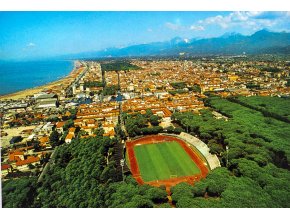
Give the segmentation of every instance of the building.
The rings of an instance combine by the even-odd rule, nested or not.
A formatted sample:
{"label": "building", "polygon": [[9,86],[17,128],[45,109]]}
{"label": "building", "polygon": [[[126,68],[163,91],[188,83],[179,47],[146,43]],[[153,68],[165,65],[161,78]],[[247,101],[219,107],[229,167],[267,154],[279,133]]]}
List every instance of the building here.
{"label": "building", "polygon": [[71,143],[71,142],[74,137],[74,135],[73,135],[69,133],[69,135],[68,133],[65,139],[65,141],[67,144]]}
{"label": "building", "polygon": [[38,104],[36,106],[37,109],[46,108],[56,108],[57,106],[57,99],[51,98],[53,99],[44,99],[38,102]]}
{"label": "building", "polygon": [[57,132],[61,134],[62,134],[64,130],[63,129],[64,124],[65,126],[65,122],[63,121],[61,122],[57,122],[56,127]]}
{"label": "building", "polygon": [[16,162],[16,166],[19,167],[25,167],[30,164],[36,165],[34,164],[40,163],[40,159],[37,155],[36,157],[34,156],[30,156],[28,157],[26,158],[28,159],[21,160]]}
{"label": "building", "polygon": [[43,93],[37,93],[39,94],[35,94],[34,97],[36,104],[36,108],[46,108],[57,107],[57,101],[58,103],[57,95],[53,93],[49,94]]}

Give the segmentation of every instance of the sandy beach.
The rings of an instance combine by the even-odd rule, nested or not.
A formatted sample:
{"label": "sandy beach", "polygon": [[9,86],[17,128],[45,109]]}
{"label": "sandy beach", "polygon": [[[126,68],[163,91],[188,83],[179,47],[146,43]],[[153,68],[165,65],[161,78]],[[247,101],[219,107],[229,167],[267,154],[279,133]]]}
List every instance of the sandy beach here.
{"label": "sandy beach", "polygon": [[74,61],[74,67],[72,71],[67,76],[60,79],[59,80],[48,83],[41,86],[34,87],[29,89],[27,89],[13,93],[8,94],[6,95],[2,95],[0,96],[0,100],[8,100],[10,99],[15,100],[24,98],[29,95],[32,95],[36,93],[40,92],[45,89],[52,89],[57,86],[59,86],[63,84],[67,81],[71,79],[71,76],[75,73],[76,69],[76,67],[79,63],[79,61]]}

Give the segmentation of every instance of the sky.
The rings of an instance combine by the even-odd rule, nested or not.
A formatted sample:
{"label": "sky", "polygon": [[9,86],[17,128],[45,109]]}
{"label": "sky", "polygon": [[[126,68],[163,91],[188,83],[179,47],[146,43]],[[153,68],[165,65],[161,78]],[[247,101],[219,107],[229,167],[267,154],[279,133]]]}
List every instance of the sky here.
{"label": "sky", "polygon": [[178,36],[187,39],[216,37],[228,33],[234,32],[249,35],[261,29],[267,29],[271,31],[285,31],[290,32],[290,12],[220,12],[154,12],[149,12],[0,12],[0,60],[9,60],[32,59],[50,57],[66,54],[71,54],[90,51],[98,51],[106,48],[115,47],[124,47],[130,45],[162,41],[166,41]]}

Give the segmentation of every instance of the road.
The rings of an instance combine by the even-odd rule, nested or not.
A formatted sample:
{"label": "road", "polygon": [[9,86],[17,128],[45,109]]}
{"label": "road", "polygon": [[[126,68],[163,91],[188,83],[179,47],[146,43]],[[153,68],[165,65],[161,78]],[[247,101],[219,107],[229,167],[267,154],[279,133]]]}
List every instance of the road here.
{"label": "road", "polygon": [[66,94],[68,95],[72,95],[72,88],[73,86],[77,86],[79,82],[88,71],[88,65],[84,62],[81,63],[84,64],[86,69],[84,69],[82,73],[78,75],[78,76],[75,80],[66,90]]}

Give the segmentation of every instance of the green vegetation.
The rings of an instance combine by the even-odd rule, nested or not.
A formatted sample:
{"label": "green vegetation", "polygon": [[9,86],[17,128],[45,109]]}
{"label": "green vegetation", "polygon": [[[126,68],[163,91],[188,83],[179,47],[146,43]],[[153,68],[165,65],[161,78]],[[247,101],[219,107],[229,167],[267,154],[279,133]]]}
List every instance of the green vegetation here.
{"label": "green vegetation", "polygon": [[31,202],[33,202],[36,186],[36,177],[24,177],[17,179],[13,179],[6,181],[2,182],[2,199],[3,205],[1,205],[5,208],[26,208],[31,206]]}
{"label": "green vegetation", "polygon": [[101,81],[85,81],[84,86],[87,87],[103,87],[103,82]]}
{"label": "green vegetation", "polygon": [[201,91],[201,89],[199,85],[195,85],[191,87],[188,87],[189,91],[197,92],[200,93]]}
{"label": "green vegetation", "polygon": [[[202,91],[201,90],[200,86],[199,85],[195,85],[191,87],[187,87],[187,84],[184,82],[174,82],[169,84],[176,90],[169,91],[169,93],[173,95],[187,93],[188,91],[198,92]],[[187,88],[188,90],[189,91],[185,90],[183,89]]]}
{"label": "green vegetation", "polygon": [[159,72],[153,72],[149,74],[152,76],[160,76],[162,74]]}
{"label": "green vegetation", "polygon": [[263,71],[275,73],[281,72],[282,70],[276,67],[265,67],[261,68],[261,71]]}
{"label": "green vegetation", "polygon": [[124,62],[126,61],[122,62],[118,62],[106,63],[101,64],[101,67],[102,71],[121,71],[121,70],[125,71],[132,70],[137,70],[141,68],[135,65],[133,65],[128,62]]}
{"label": "green vegetation", "polygon": [[36,207],[99,207],[101,203],[98,198],[100,195],[100,187],[101,183],[106,182],[108,183],[116,181],[117,177],[112,156],[109,158],[109,162],[106,162],[106,158],[109,150],[116,142],[106,137],[99,137],[95,138],[76,140],[67,146],[61,146],[57,148],[54,162],[55,164],[51,166],[45,176],[42,184],[37,191],[37,198]]}
{"label": "green vegetation", "polygon": [[[212,109],[201,110],[201,114],[185,113],[174,113],[172,118],[177,128],[169,127],[163,130],[158,124],[161,120],[148,109],[145,114],[122,114],[130,137],[145,134],[152,134],[164,131],[171,133],[185,131],[198,137],[208,144],[211,153],[217,154],[222,166],[210,172],[206,178],[194,184],[194,186],[184,183],[179,184],[171,189],[173,202],[176,207],[282,207],[286,208],[290,207],[290,162],[290,140],[289,136],[290,125],[285,119],[289,119],[289,99],[266,97],[241,97],[224,99],[217,97],[211,97],[205,100],[205,105],[210,106]],[[125,182],[121,181],[121,173],[116,169],[118,165],[114,160],[114,147],[119,141],[108,137],[98,136],[85,139],[76,139],[70,144],[57,146],[55,155],[42,182],[36,183],[37,177],[13,179],[2,182],[3,207],[166,207],[170,206],[167,202],[167,194],[164,188],[151,187],[147,185],[138,185],[132,176],[125,176]],[[188,170],[193,170],[192,163],[184,163],[189,156],[181,154],[178,150],[179,147],[167,142],[162,144],[154,144],[136,147],[135,150],[141,174],[154,180],[170,175],[193,174]],[[50,141],[55,147],[61,143],[60,136],[55,130],[50,137]],[[216,119],[212,113],[213,109],[227,117],[228,121],[224,119]],[[117,138],[125,138],[119,124],[116,128]],[[68,119],[68,125],[66,129],[71,125]],[[36,141],[35,148],[39,147]],[[98,133],[102,133],[101,128]]]}
{"label": "green vegetation", "polygon": [[57,147],[55,158],[50,166],[41,183],[36,184],[36,177],[29,178],[13,179],[2,182],[3,203],[3,207],[67,207],[71,208],[80,207],[86,208],[93,207],[166,207],[167,195],[165,189],[153,187],[147,185],[139,186],[131,176],[127,176],[124,182],[120,182],[121,178],[121,174],[116,169],[112,151],[114,145],[118,141],[105,137],[95,137],[86,139],[74,140],[71,144]]}
{"label": "green vegetation", "polygon": [[259,84],[250,83],[246,84],[246,87],[250,89],[260,89],[260,84]]}
{"label": "green vegetation", "polygon": [[286,85],[288,87],[290,87],[290,79],[289,78],[285,80],[287,81]]}
{"label": "green vegetation", "polygon": [[50,134],[49,141],[52,147],[54,147],[58,146],[60,142],[59,137],[60,139],[60,134],[55,130]]}
{"label": "green vegetation", "polygon": [[[147,113],[143,115],[139,113],[132,114],[128,114],[124,113],[123,116],[125,123],[126,129],[130,137],[134,137],[138,135],[143,135],[156,134],[164,130],[163,129],[160,125],[159,127],[160,119],[160,118],[152,113],[150,109],[145,112]],[[149,127],[149,123],[151,123],[152,127]]]}
{"label": "green vegetation", "polygon": [[[271,207],[281,207],[278,202],[271,198],[271,195],[266,192],[257,182],[247,177],[238,177],[231,175],[229,171],[225,168],[217,168],[210,173],[205,180],[200,181],[193,186],[183,183],[179,184],[172,188],[172,198],[177,207],[196,207],[201,208],[216,207],[220,208],[224,207],[231,208],[242,208],[246,207],[250,208]],[[207,198],[203,198],[206,194]]]}
{"label": "green vegetation", "polygon": [[118,86],[117,85],[114,85],[110,86],[106,86],[102,91],[102,92],[104,96],[109,95],[116,95],[118,90]]}
{"label": "green vegetation", "polygon": [[34,200],[31,200],[30,207],[81,207],[85,208],[90,207],[158,207],[159,204],[163,205],[167,200],[167,195],[165,190],[145,185],[140,187],[131,176],[126,177],[125,182],[120,182],[121,178],[120,171],[116,171],[116,165],[114,159],[114,144],[119,142],[115,139],[100,136],[92,138],[74,140],[71,144],[57,147],[56,154],[53,162],[43,180],[38,186]]}
{"label": "green vegetation", "polygon": [[253,106],[250,108],[257,110],[261,112],[267,113],[268,111],[268,116],[273,116],[277,115],[289,120],[290,122],[290,98],[286,98],[272,97],[267,96],[267,97],[254,96],[252,97],[240,97],[236,99],[240,102],[237,103],[244,103],[243,105],[248,107]]}
{"label": "green vegetation", "polygon": [[95,134],[97,136],[103,136],[103,135],[105,132],[103,128],[101,127],[94,129],[93,134]]}
{"label": "green vegetation", "polygon": [[188,91],[182,89],[178,89],[176,90],[168,91],[169,93],[173,95],[187,93]]}
{"label": "green vegetation", "polygon": [[[183,184],[178,185],[172,189],[172,197],[177,207],[290,207],[290,188],[288,184],[290,180],[289,166],[290,154],[290,140],[288,132],[290,132],[290,124],[280,121],[272,117],[267,117],[262,113],[226,99],[222,99],[218,97],[211,97],[205,101],[205,105],[209,105],[222,114],[229,117],[228,121],[221,119],[215,119],[210,110],[201,111],[201,115],[196,115],[189,113],[174,113],[173,118],[177,123],[193,135],[197,135],[209,145],[211,152],[217,154],[221,161],[221,163],[224,167],[213,170],[205,179],[197,183],[193,187]],[[255,102],[263,101],[266,107],[272,103],[266,103],[266,98],[260,97],[255,97],[254,99],[248,98],[241,99],[248,104]],[[271,109],[277,113],[284,112],[277,110]],[[229,148],[227,156],[226,146]]]}
{"label": "green vegetation", "polygon": [[233,120],[236,125],[240,125],[240,131],[242,131],[245,138],[243,141],[248,144],[252,144],[268,149],[267,153],[272,157],[272,160],[280,160],[280,164],[276,163],[280,167],[289,168],[288,160],[290,160],[290,141],[289,137],[288,132],[290,132],[290,126],[288,123],[282,122],[278,120],[271,117],[266,117],[261,113],[255,110],[250,109],[239,104],[231,102],[225,99],[220,99],[216,98],[211,101],[212,106],[216,108],[217,110],[229,115]]}
{"label": "green vegetation", "polygon": [[160,121],[160,118],[156,115],[151,115],[149,119],[149,122],[154,126],[155,126],[159,125]]}
{"label": "green vegetation", "polygon": [[170,179],[170,175],[183,176],[193,175],[201,173],[199,169],[194,162],[188,155],[184,150],[178,143],[173,141],[174,142],[167,142],[154,144],[150,144],[139,146],[135,146],[134,149],[138,164],[141,174],[143,181],[149,181],[161,180]]}
{"label": "green vegetation", "polygon": [[171,86],[176,89],[182,89],[187,87],[185,82],[174,82],[169,84],[171,85]]}
{"label": "green vegetation", "polygon": [[71,119],[70,119],[66,121],[63,127],[63,130],[66,131],[70,128],[74,126],[74,121]]}

